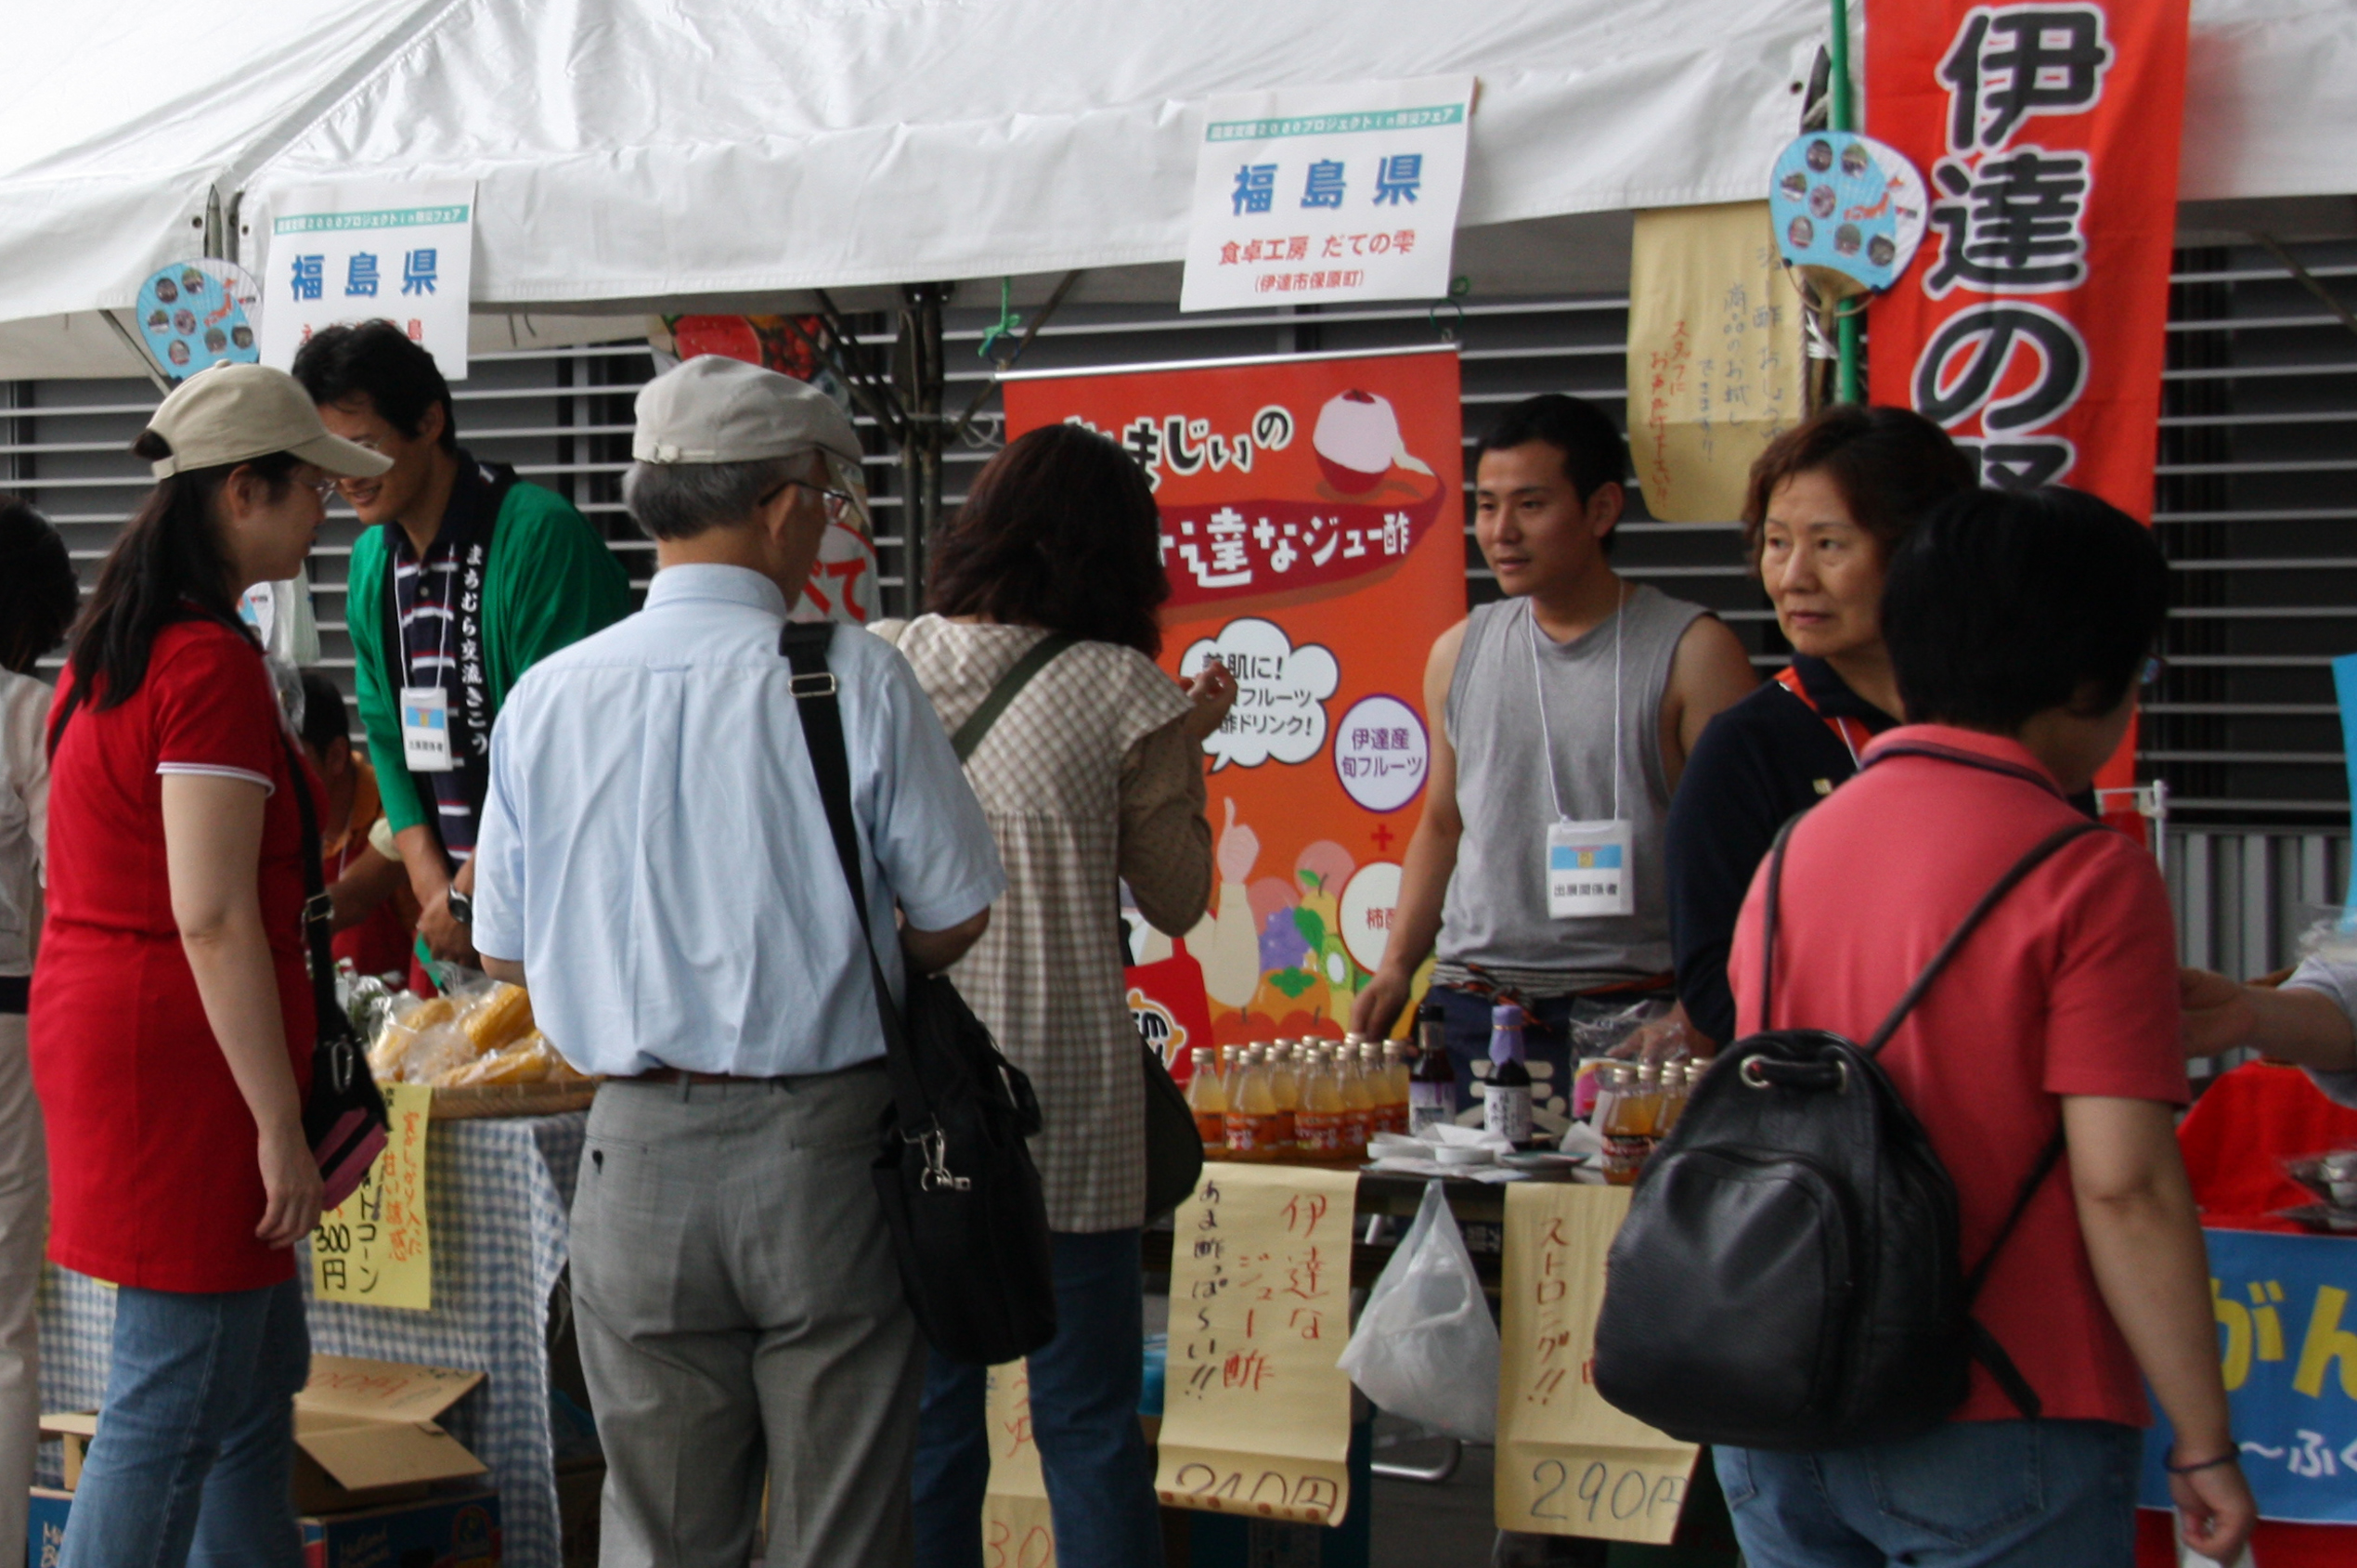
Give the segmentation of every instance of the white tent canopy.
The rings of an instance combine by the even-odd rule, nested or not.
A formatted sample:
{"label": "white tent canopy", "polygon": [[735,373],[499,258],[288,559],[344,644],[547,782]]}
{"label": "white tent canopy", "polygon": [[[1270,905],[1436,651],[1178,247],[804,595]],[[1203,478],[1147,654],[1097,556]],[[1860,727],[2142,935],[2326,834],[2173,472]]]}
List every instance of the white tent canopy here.
{"label": "white tent canopy", "polygon": [[[254,264],[271,190],[327,178],[464,178],[478,182],[474,294],[479,310],[606,315],[658,300],[746,306],[804,291],[1089,269],[1100,296],[1173,294],[1204,101],[1221,91],[1465,72],[1480,77],[1457,261],[1484,294],[1607,286],[1625,266],[1627,210],[1751,198],[1797,119],[1800,80],[1825,32],[1824,0],[1357,0],[1353,5],[1190,0],[1074,5],[1055,0],[251,0],[216,25],[158,25],[152,0],[78,0],[11,19],[19,87],[0,100],[0,374],[54,373],[79,355],[124,371],[130,357],[94,310],[126,307],[149,271],[217,243]],[[2268,201],[2312,232],[2357,232],[2347,201],[2279,203],[2357,192],[2357,9],[2342,0],[2196,0],[2182,194],[2203,203]],[[2234,227],[2235,210],[2208,208],[2207,223]]]}

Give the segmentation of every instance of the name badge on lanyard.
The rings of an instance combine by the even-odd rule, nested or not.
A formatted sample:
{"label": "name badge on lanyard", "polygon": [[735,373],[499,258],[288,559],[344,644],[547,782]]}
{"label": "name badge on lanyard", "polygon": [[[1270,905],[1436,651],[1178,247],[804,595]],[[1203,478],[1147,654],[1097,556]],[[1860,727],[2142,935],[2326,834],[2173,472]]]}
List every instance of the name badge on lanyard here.
{"label": "name badge on lanyard", "polygon": [[400,693],[400,720],[406,767],[412,772],[443,772],[454,770],[453,754],[449,737],[447,694],[441,687],[402,687]]}
{"label": "name badge on lanyard", "polygon": [[1630,822],[1618,821],[1557,822],[1547,830],[1546,875],[1550,917],[1557,919],[1633,915],[1633,829]]}

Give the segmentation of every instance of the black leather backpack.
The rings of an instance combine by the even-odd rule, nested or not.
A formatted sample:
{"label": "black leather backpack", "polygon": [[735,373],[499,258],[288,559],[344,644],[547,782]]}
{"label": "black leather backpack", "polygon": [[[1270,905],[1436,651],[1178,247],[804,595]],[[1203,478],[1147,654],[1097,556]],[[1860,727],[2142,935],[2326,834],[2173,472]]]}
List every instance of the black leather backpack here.
{"label": "black leather backpack", "polygon": [[[1996,904],[2055,850],[2100,825],[2085,821],[2059,830],[2030,849],[1980,900],[1864,1046],[1821,1029],[1770,1029],[1735,1043],[1709,1068],[1683,1116],[1641,1173],[1627,1217],[1612,1248],[1595,1348],[1595,1385],[1611,1405],[1681,1440],[1766,1449],[1815,1450],[1904,1438],[1936,1427],[1965,1400],[1973,1360],[1986,1367],[2026,1419],[2040,1415],[2040,1399],[1969,1308],[1993,1260],[2064,1150],[2060,1128],[2036,1161],[1989,1248],[1968,1275],[1961,1263],[1956,1189],[1920,1124],[1875,1058]],[[1781,833],[1771,855],[1763,934],[1761,1019],[1771,1022],[1777,916],[1784,854],[1798,818]]]}

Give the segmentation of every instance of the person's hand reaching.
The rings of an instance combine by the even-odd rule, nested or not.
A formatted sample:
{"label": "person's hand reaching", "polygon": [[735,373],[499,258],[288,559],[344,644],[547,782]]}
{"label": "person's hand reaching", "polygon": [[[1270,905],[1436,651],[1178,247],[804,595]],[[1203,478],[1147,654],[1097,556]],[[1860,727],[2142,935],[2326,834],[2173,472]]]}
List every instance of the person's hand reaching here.
{"label": "person's hand reaching", "polygon": [[2217,1055],[2249,1043],[2259,1020],[2246,986],[2225,975],[2185,966],[2179,971],[2182,1045],[2188,1059]]}
{"label": "person's hand reaching", "polygon": [[1218,659],[1209,659],[1195,677],[1182,683],[1193,706],[1182,721],[1188,735],[1199,745],[1218,731],[1235,702],[1239,689],[1232,672]]}

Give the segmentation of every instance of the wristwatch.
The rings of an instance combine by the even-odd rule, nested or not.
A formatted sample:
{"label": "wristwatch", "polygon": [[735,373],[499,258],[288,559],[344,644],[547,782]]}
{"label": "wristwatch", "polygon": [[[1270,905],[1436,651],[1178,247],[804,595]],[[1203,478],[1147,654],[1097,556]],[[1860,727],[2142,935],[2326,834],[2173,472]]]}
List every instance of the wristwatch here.
{"label": "wristwatch", "polygon": [[471,897],[453,887],[447,895],[447,906],[451,916],[461,925],[472,927],[473,910]]}

